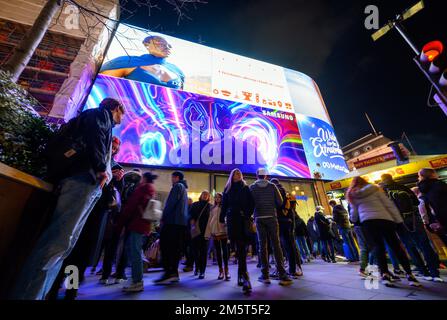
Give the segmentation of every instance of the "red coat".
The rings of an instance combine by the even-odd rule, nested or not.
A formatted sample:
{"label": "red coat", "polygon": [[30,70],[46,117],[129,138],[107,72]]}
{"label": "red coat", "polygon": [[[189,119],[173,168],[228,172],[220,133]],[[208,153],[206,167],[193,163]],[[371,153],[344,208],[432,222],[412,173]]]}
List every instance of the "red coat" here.
{"label": "red coat", "polygon": [[140,184],[130,196],[120,215],[117,223],[118,227],[118,230],[122,230],[122,227],[126,227],[127,231],[133,231],[142,234],[149,235],[151,230],[151,222],[142,218],[143,213],[150,199],[154,197],[155,193],[155,189],[153,183],[144,183]]}

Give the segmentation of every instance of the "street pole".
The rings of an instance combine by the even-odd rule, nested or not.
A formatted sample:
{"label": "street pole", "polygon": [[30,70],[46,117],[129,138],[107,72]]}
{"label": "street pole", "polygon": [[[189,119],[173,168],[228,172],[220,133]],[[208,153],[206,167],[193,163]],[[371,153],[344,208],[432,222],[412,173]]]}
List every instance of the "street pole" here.
{"label": "street pole", "polygon": [[394,26],[399,33],[411,48],[415,53],[418,56],[420,56],[420,52],[416,45],[415,45],[409,37],[405,32],[402,25],[397,21],[398,22],[394,22]]}

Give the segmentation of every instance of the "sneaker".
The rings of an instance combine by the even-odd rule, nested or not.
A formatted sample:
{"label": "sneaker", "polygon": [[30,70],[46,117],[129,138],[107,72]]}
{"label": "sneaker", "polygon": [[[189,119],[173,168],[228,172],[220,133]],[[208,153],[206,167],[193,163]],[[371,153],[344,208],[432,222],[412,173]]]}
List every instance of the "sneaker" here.
{"label": "sneaker", "polygon": [[189,272],[193,271],[193,267],[189,266],[187,266],[183,268],[183,272]]}
{"label": "sneaker", "polygon": [[279,280],[279,275],[277,271],[273,272],[269,275],[270,278],[275,280]]}
{"label": "sneaker", "polygon": [[434,278],[430,276],[425,276],[422,278],[426,281],[433,281]]}
{"label": "sneaker", "polygon": [[289,276],[293,279],[298,279],[300,276],[298,272],[294,272],[296,273],[289,273]]}
{"label": "sneaker", "polygon": [[109,285],[113,284],[115,282],[110,281],[112,280],[106,279],[101,278],[99,281],[99,283],[106,286]]}
{"label": "sneaker", "polygon": [[158,279],[154,280],[154,284],[158,285],[165,284],[169,284],[174,282],[178,282],[179,281],[179,277],[177,275],[173,275],[165,274],[163,276]]}
{"label": "sneaker", "polygon": [[359,270],[358,274],[364,279],[365,279],[370,275],[364,270]]}
{"label": "sneaker", "polygon": [[205,278],[205,274],[200,274],[198,278],[199,279],[204,279]]}
{"label": "sneaker", "polygon": [[382,275],[381,279],[381,283],[386,286],[389,287],[393,285],[393,281],[389,274],[385,274],[383,275]]}
{"label": "sneaker", "polygon": [[410,275],[407,275],[408,284],[411,286],[417,287],[421,287],[422,286],[421,284],[416,278],[413,274],[408,274]]}
{"label": "sneaker", "polygon": [[392,273],[388,274],[390,275],[392,281],[394,282],[401,281],[401,278],[398,276]]}
{"label": "sneaker", "polygon": [[445,281],[440,277],[433,277],[432,280],[433,282],[444,283]]}
{"label": "sneaker", "polygon": [[268,276],[260,275],[262,276],[258,277],[258,281],[261,282],[265,284],[271,284],[271,281],[269,277]]}
{"label": "sneaker", "polygon": [[119,284],[123,283],[127,281],[127,279],[121,278],[116,278],[114,281],[115,284]]}
{"label": "sneaker", "polygon": [[279,285],[284,286],[288,286],[292,284],[294,282],[287,276],[283,277],[282,277],[279,282]]}
{"label": "sneaker", "polygon": [[399,269],[394,269],[393,272],[393,274],[398,276],[401,277],[405,277],[405,272]]}
{"label": "sneaker", "polygon": [[140,282],[130,284],[132,285],[127,286],[122,289],[125,292],[140,292],[144,290],[144,286],[142,281]]}

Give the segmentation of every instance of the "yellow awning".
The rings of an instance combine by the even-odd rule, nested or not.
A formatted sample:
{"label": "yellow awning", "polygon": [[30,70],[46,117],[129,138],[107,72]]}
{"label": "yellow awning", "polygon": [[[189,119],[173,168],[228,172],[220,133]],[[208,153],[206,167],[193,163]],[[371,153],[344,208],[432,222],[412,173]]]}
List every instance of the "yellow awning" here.
{"label": "yellow awning", "polygon": [[348,188],[353,178],[357,176],[361,176],[371,182],[379,181],[382,174],[386,173],[390,174],[395,178],[408,175],[415,174],[422,168],[429,168],[438,169],[447,167],[447,154],[442,155],[416,156],[410,156],[410,162],[407,164],[395,166],[396,162],[395,160],[386,162],[352,171],[341,179],[336,181],[325,183],[325,190],[328,191]]}

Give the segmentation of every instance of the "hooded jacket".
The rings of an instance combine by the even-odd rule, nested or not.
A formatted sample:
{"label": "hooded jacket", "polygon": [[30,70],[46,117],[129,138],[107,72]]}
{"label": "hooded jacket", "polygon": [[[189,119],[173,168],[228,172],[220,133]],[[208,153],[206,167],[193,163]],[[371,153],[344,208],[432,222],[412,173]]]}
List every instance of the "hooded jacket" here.
{"label": "hooded jacket", "polygon": [[277,209],[280,209],[283,204],[283,200],[281,195],[277,187],[272,183],[267,180],[258,180],[250,186],[250,191],[252,195],[255,207],[254,211],[254,215],[255,219],[260,218],[265,218],[276,217],[276,213]]}
{"label": "hooded jacket", "polygon": [[447,228],[447,184],[440,180],[436,179],[426,179],[418,183],[419,190],[424,196],[426,202],[430,205],[433,210],[435,217],[444,228]]}
{"label": "hooded jacket", "polygon": [[188,203],[187,188],[187,184],[185,180],[182,180],[173,185],[166,201],[162,216],[161,222],[166,225],[174,225],[187,226],[188,218]]}
{"label": "hooded jacket", "polygon": [[398,223],[403,223],[402,215],[394,204],[378,186],[371,184],[369,184],[362,188],[352,192],[352,201],[350,211],[351,221],[363,223],[368,220],[386,220]]}
{"label": "hooded jacket", "polygon": [[350,229],[349,215],[347,211],[343,206],[339,204],[334,206],[332,211],[333,219],[337,224],[340,228],[346,229]]}

